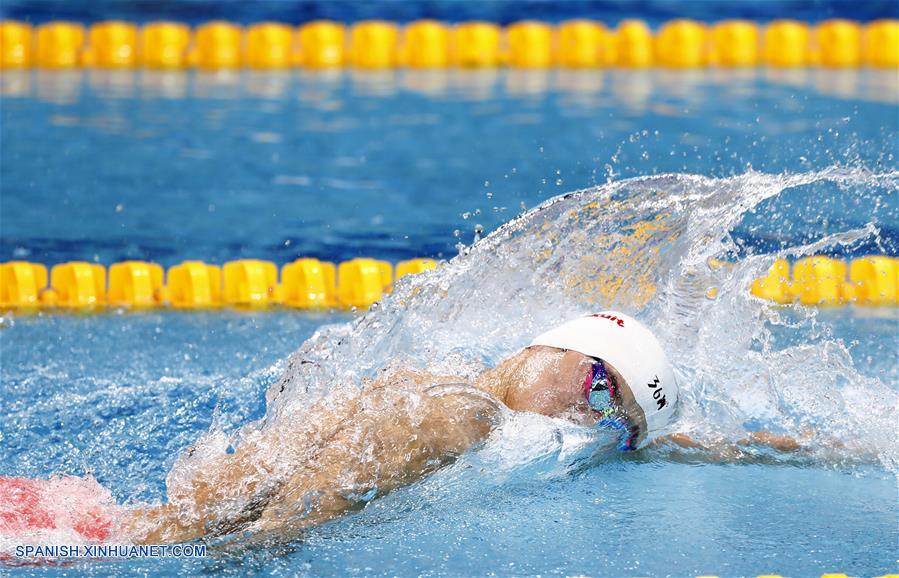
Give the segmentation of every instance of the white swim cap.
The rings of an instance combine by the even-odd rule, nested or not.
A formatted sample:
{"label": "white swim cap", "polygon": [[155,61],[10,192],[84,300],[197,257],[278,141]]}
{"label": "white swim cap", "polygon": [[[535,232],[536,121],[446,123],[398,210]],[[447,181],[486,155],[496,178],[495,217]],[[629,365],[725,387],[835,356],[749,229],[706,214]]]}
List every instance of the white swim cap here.
{"label": "white swim cap", "polygon": [[645,415],[647,426],[644,442],[654,437],[672,421],[678,401],[678,388],[673,370],[659,342],[647,327],[632,317],[617,311],[604,311],[567,322],[536,337],[531,344],[571,350],[608,362],[625,380]]}

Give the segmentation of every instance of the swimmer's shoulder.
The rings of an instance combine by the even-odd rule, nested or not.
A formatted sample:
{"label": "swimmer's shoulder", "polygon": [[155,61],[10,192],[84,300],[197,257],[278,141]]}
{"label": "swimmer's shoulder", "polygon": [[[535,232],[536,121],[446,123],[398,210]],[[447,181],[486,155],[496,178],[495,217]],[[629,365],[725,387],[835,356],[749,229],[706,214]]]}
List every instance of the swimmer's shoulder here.
{"label": "swimmer's shoulder", "polygon": [[466,380],[457,376],[436,374],[421,370],[404,367],[387,367],[379,371],[375,377],[363,380],[363,391],[373,391],[386,389],[401,390],[409,392],[423,392],[427,389],[436,385],[464,383]]}

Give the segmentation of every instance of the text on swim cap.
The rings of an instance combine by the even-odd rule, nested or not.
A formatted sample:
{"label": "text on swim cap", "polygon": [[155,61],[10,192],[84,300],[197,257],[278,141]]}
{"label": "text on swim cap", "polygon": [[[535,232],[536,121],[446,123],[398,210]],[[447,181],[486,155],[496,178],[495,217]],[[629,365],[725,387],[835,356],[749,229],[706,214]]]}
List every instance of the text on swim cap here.
{"label": "text on swim cap", "polygon": [[660,381],[657,375],[655,375],[653,380],[646,385],[653,390],[653,398],[656,400],[659,411],[667,405],[667,401],[662,389],[660,385]]}
{"label": "text on swim cap", "polygon": [[624,328],[624,320],[616,316],[605,313],[601,314],[592,314],[593,317],[598,317],[610,320],[617,323],[618,326]]}

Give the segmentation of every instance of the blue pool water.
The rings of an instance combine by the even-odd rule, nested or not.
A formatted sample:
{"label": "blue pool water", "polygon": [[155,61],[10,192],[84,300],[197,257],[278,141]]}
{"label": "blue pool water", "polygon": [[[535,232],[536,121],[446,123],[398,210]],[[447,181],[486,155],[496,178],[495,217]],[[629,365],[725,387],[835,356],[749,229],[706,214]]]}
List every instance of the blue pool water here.
{"label": "blue pool water", "polygon": [[[808,171],[840,164],[865,166],[873,171],[896,169],[898,80],[889,72],[855,71],[718,72],[472,71],[199,74],[107,71],[5,73],[6,94],[0,111],[3,227],[0,259],[23,258],[49,263],[85,258],[108,262],[130,258],[152,259],[166,265],[197,258],[218,262],[243,256],[287,261],[300,254],[340,260],[361,255],[397,260],[417,256],[453,256],[457,242],[471,243],[477,224],[487,232],[549,196],[626,177],[666,173],[692,173],[723,177],[752,169],[765,172]],[[820,221],[791,218],[791,238],[810,238],[825,232],[828,225],[863,224],[878,207],[844,206],[835,194],[822,227]],[[770,226],[739,228],[755,246],[778,240],[784,227],[777,221]],[[879,222],[894,251],[898,237],[894,219]]]}
{"label": "blue pool water", "polygon": [[[363,510],[314,529],[290,544],[255,546],[236,540],[215,540],[208,559],[112,562],[2,569],[17,574],[161,574],[416,575],[813,575],[829,571],[868,576],[895,571],[897,560],[896,422],[899,374],[899,319],[895,310],[781,308],[748,298],[747,286],[776,256],[898,254],[896,77],[872,72],[484,72],[201,75],[85,72],[4,74],[0,126],[0,260],[150,259],[169,265],[190,257],[216,262],[246,256],[285,262],[303,254],[338,260],[360,255],[396,259],[467,253],[433,274],[401,284],[394,298],[368,315],[258,311],[4,315],[0,331],[0,474],[45,477],[53,473],[92,474],[121,502],[158,502],[165,497],[165,475],[181,452],[209,430],[229,432],[266,414],[266,390],[285,388],[270,407],[288,413],[356,383],[399,356],[412,366],[468,376],[521,347],[537,330],[577,312],[609,304],[633,311],[658,328],[685,390],[678,430],[703,438],[738,439],[750,429],[819,434],[808,453],[786,457],[758,451],[731,463],[714,463],[706,455],[657,450],[581,462],[584,431],[530,414],[510,417],[483,446],[421,482],[373,501]],[[286,358],[311,336],[301,351],[317,368],[298,371]],[[593,189],[526,213],[551,196],[596,185]],[[477,228],[486,236],[522,213],[523,217],[471,248]],[[609,278],[621,279],[620,292],[602,289]],[[710,269],[712,256],[735,265]],[[841,439],[843,449],[828,449],[825,439]]]}

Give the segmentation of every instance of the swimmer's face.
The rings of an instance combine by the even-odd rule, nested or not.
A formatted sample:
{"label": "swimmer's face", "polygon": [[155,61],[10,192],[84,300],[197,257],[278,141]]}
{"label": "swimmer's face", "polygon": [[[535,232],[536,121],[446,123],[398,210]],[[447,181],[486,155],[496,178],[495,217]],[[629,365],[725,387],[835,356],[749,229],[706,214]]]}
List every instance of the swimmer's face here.
{"label": "swimmer's face", "polygon": [[551,347],[535,346],[526,349],[513,358],[515,365],[510,387],[505,400],[510,409],[517,411],[526,411],[554,417],[559,417],[572,412],[576,422],[589,422],[589,408],[583,392],[583,382],[592,362],[589,358],[579,353],[571,351],[562,351]]}
{"label": "swimmer's face", "polygon": [[[598,414],[589,407],[584,392],[584,381],[591,370],[593,359],[577,352],[561,350],[545,346],[531,346],[508,361],[514,364],[513,383],[506,394],[505,403],[514,411],[527,411],[553,417],[562,417],[583,425],[592,425],[598,420]],[[629,422],[638,426],[641,432],[645,432],[645,417],[626,382],[612,366],[605,363],[606,370],[617,386],[618,396],[617,402],[627,416]]]}

